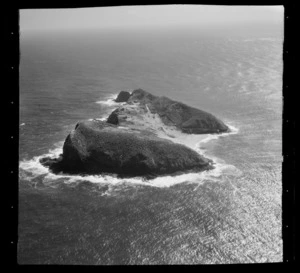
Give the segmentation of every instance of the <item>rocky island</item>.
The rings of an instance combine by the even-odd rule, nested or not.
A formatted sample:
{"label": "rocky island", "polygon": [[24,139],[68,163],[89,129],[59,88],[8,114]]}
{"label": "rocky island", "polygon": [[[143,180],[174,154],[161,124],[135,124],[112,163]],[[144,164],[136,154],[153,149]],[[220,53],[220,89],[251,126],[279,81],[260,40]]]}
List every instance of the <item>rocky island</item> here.
{"label": "rocky island", "polygon": [[228,132],[229,128],[221,121],[211,114],[206,112],[189,106],[183,103],[172,100],[166,97],[161,97],[155,96],[141,89],[136,89],[131,94],[122,90],[115,101],[117,102],[126,102],[126,105],[123,105],[112,112],[107,121],[107,122],[118,125],[126,126],[130,126],[142,119],[140,117],[149,114],[158,115],[163,124],[176,128],[184,133],[195,134],[202,134],[221,133]]}
{"label": "rocky island", "polygon": [[81,174],[115,174],[121,177],[132,177],[139,176],[150,178],[161,175],[170,175],[193,171],[203,171],[213,168],[211,160],[205,158],[191,148],[164,138],[162,133],[168,135],[169,128],[190,134],[200,134],[228,132],[229,128],[221,121],[212,115],[203,111],[172,100],[168,98],[155,96],[141,89],[137,89],[130,93],[122,90],[115,101],[121,105],[111,113],[106,121],[93,120],[78,123],[75,128],[67,137],[64,143],[63,152],[59,158],[43,158],[39,161],[54,173]]}

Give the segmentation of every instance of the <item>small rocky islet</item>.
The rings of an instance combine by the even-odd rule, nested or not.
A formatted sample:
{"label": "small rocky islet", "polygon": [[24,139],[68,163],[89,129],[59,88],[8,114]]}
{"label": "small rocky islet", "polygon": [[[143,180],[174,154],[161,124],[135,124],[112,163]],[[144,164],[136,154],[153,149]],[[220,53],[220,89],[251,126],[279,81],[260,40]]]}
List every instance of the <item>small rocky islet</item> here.
{"label": "small rocky islet", "polygon": [[164,131],[164,128],[171,128],[189,134],[208,134],[229,132],[229,128],[221,121],[211,114],[165,97],[155,96],[141,89],[137,89],[132,92],[121,91],[115,100],[121,105],[111,113],[106,121],[92,120],[77,123],[74,130],[67,136],[63,146],[63,153],[57,158],[47,157],[40,159],[40,163],[47,167],[54,173],[77,174],[85,175],[96,174],[114,174],[120,177],[140,177],[151,178],[162,175],[175,175],[181,173],[202,171],[212,169],[212,162],[187,146],[173,142],[158,135],[159,130]]}

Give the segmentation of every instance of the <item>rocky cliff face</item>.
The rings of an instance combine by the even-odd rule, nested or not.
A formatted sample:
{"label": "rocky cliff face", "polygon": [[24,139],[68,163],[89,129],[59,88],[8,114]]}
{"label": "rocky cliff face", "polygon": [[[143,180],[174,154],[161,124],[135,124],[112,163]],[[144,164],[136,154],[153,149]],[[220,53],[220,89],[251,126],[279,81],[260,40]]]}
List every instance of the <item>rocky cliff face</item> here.
{"label": "rocky cliff face", "polygon": [[114,100],[117,102],[126,102],[129,98],[131,94],[129,93],[131,92],[125,91],[121,91],[118,95],[116,99]]}
{"label": "rocky cliff face", "polygon": [[176,144],[168,140],[159,138],[147,131],[136,131],[128,129],[122,129],[110,124],[99,121],[87,121],[77,125],[75,130],[70,133],[66,139],[63,148],[63,156],[58,160],[44,159],[41,163],[50,167],[52,171],[57,172],[89,174],[104,174],[102,173],[116,174],[122,177],[132,177],[136,176],[153,177],[158,175],[171,174],[190,171],[203,171],[211,168],[211,161],[203,157],[193,150],[183,145]]}

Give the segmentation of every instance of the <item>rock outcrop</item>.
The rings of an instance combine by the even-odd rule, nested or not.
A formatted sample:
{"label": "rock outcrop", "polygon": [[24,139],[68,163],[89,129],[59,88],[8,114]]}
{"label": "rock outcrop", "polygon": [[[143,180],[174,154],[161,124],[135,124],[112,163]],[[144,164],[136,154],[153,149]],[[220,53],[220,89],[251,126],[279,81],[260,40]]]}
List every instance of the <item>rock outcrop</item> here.
{"label": "rock outcrop", "polygon": [[129,93],[131,92],[125,91],[121,91],[118,95],[116,99],[115,98],[115,102],[127,102],[131,94]]}
{"label": "rock outcrop", "polygon": [[120,128],[114,125],[100,121],[93,120],[80,123],[76,125],[75,129],[67,137],[64,144],[62,156],[58,159],[52,159],[46,158],[41,160],[42,164],[49,167],[55,173],[61,172],[73,174],[116,174],[122,177],[132,177],[136,176],[153,177],[158,175],[175,174],[179,172],[196,171],[201,171],[211,169],[211,161],[203,157],[193,150],[183,145],[173,143],[172,141],[160,138],[147,131],[137,131],[126,128]]}
{"label": "rock outcrop", "polygon": [[[114,111],[108,119],[107,122],[114,124],[124,125],[128,125],[127,117],[134,115],[144,115],[149,113],[158,115],[163,123],[168,126],[173,126],[184,133],[195,134],[221,133],[229,131],[229,128],[221,121],[211,114],[187,105],[183,103],[172,100],[166,97],[161,97],[155,96],[141,89],[138,89],[133,91],[127,101],[127,104],[123,105]],[[138,110],[133,108],[133,105],[138,103]]]}
{"label": "rock outcrop", "polygon": [[149,178],[161,175],[170,175],[192,171],[202,171],[212,169],[212,161],[203,157],[195,151],[186,146],[173,142],[178,132],[197,134],[229,132],[229,128],[221,121],[211,114],[165,97],[155,96],[141,89],[137,89],[130,93],[122,90],[115,101],[124,103],[111,113],[106,122],[95,120],[78,123],[75,128],[67,137],[64,143],[63,152],[59,158],[43,158],[39,161],[54,173],[83,174],[115,174],[121,177],[130,177],[141,176]]}

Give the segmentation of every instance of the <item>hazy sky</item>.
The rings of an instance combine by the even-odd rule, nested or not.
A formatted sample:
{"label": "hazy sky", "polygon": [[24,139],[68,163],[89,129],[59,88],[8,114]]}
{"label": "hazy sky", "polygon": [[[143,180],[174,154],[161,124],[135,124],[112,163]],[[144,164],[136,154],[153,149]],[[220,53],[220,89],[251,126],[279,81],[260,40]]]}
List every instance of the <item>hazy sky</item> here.
{"label": "hazy sky", "polygon": [[188,5],[166,5],[162,6],[131,6],[109,7],[66,9],[42,9],[20,10],[20,31],[31,30],[68,29],[121,28],[146,27],[200,25],[204,26],[209,25],[239,24],[248,23],[264,23],[283,22],[283,16],[284,10],[283,6],[220,6]]}

